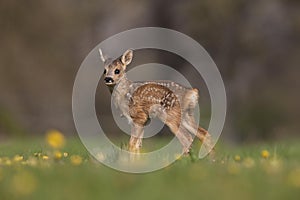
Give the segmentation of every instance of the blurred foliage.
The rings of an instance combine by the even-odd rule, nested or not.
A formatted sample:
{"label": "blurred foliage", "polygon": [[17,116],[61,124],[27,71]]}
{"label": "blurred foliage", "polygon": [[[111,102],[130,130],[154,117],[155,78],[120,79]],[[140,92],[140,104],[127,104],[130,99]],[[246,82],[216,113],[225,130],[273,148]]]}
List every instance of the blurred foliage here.
{"label": "blurred foliage", "polygon": [[[42,141],[38,139],[28,138],[24,140],[10,140],[0,145],[0,199],[28,199],[32,200],[39,199],[51,200],[64,199],[135,199],[139,197],[146,199],[186,199],[226,199],[230,200],[241,199],[295,199],[299,199],[300,191],[300,148],[299,141],[287,141],[274,144],[270,143],[233,147],[217,145],[218,153],[216,162],[212,163],[207,159],[199,160],[196,155],[179,157],[176,162],[162,170],[143,174],[133,174],[123,173],[109,168],[95,161],[88,153],[79,140],[69,138],[62,150],[63,156],[58,157],[57,153],[53,153],[53,149]],[[153,138],[151,147],[161,143],[162,139],[157,140]]]}
{"label": "blurred foliage", "polygon": [[[1,26],[0,37],[1,48],[0,53],[0,107],[5,108],[0,114],[0,135],[9,135],[22,129],[32,132],[39,133],[49,128],[57,128],[68,133],[74,132],[71,109],[71,96],[74,78],[81,62],[91,49],[101,41],[114,34],[131,28],[145,26],[160,26],[180,31],[196,39],[210,54],[219,68],[225,83],[228,99],[228,118],[224,132],[224,137],[240,140],[255,139],[268,139],[284,135],[296,135],[300,126],[298,122],[300,110],[298,103],[300,99],[299,89],[300,85],[299,77],[300,31],[300,2],[296,0],[273,0],[259,1],[233,0],[165,1],[156,0],[152,1],[139,0],[123,1],[69,1],[37,1],[29,0],[25,2],[14,0],[1,0],[0,5],[0,22]],[[108,104],[105,100],[100,98],[99,104]],[[164,62],[165,57],[159,56],[160,61]]]}
{"label": "blurred foliage", "polygon": [[19,124],[16,119],[14,119],[12,115],[6,110],[0,107],[0,132],[3,133],[8,133],[18,136],[24,135],[25,131]]}

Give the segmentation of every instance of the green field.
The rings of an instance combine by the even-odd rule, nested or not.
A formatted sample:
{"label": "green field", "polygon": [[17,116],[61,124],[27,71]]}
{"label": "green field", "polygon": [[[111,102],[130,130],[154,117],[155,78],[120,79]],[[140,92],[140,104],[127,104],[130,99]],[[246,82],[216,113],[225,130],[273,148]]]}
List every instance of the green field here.
{"label": "green field", "polygon": [[[54,153],[54,150],[49,147],[44,140],[28,140],[5,140],[0,143],[0,200],[23,199],[53,199],[57,200],[62,199],[153,199],[242,199],[300,199],[300,141],[294,140],[277,143],[245,145],[241,146],[217,145],[217,162],[212,162],[207,159],[197,160],[195,155],[183,157],[165,169],[145,174],[127,174],[113,170],[94,161],[89,155],[78,139],[68,138],[64,147],[60,150],[61,154]],[[265,155],[265,159],[261,154],[262,150],[268,151],[270,155]],[[193,146],[198,147],[198,142]]]}

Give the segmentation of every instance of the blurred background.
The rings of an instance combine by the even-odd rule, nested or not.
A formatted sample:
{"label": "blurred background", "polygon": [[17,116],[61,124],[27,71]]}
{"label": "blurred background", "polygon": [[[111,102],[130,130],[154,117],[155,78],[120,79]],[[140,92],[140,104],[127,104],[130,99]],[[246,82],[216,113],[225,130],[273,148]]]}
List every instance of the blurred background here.
{"label": "blurred background", "polygon": [[[299,91],[300,85],[299,77],[300,67],[300,0],[255,0],[251,1],[241,0],[204,0],[198,1],[162,0],[99,1],[101,0],[85,1],[58,0],[50,1],[34,1],[0,0],[0,9],[0,138],[43,134],[47,129],[56,128],[69,135],[76,135],[72,114],[72,90],[77,70],[85,57],[98,43],[115,34],[133,28],[151,26],[156,26],[174,29],[190,36],[202,45],[209,53],[219,68],[225,84],[228,101],[227,119],[222,137],[226,141],[242,142],[279,139],[299,136],[300,122],[300,95]],[[150,57],[147,51],[139,52],[140,63],[155,62],[173,65],[180,71],[186,71],[178,65],[182,62],[163,52],[152,52]],[[204,117],[209,118],[209,98],[204,85],[203,89],[201,109],[204,108]],[[105,90],[105,98],[100,98],[97,93],[97,104],[101,105],[109,99],[109,92]],[[102,114],[109,114],[107,105]],[[96,110],[102,110],[98,105]],[[197,82],[192,83],[197,87]]]}

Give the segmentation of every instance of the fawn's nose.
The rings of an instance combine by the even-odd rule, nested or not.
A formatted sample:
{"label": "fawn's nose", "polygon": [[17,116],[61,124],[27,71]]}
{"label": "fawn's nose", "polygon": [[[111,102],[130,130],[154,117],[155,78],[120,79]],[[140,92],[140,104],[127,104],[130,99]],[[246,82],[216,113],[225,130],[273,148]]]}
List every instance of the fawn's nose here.
{"label": "fawn's nose", "polygon": [[113,83],[115,81],[110,77],[105,77],[104,80],[106,83]]}

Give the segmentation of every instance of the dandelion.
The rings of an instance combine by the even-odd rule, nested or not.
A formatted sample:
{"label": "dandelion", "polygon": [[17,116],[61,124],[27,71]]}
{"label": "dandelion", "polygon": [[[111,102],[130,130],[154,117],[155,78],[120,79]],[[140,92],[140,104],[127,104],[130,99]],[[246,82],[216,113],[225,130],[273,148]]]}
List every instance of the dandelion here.
{"label": "dandelion", "polygon": [[2,159],[2,163],[7,166],[8,166],[12,165],[12,161],[7,157],[5,157]]}
{"label": "dandelion", "polygon": [[47,142],[51,147],[55,149],[62,148],[64,146],[65,142],[65,138],[64,136],[60,131],[56,130],[51,130],[46,133],[46,140]]}
{"label": "dandelion", "polygon": [[19,155],[15,155],[13,159],[14,162],[18,162],[23,161],[24,157]]}
{"label": "dandelion", "polygon": [[33,155],[36,157],[40,158],[41,156],[42,158],[42,153],[40,152],[35,152]]}
{"label": "dandelion", "polygon": [[241,159],[242,158],[238,155],[235,155],[234,158],[235,161],[239,162]]}
{"label": "dandelion", "polygon": [[54,159],[56,160],[60,160],[63,156],[63,154],[59,151],[55,151],[54,154]]}
{"label": "dandelion", "polygon": [[12,190],[18,195],[29,195],[33,193],[36,189],[37,185],[37,181],[35,177],[30,173],[25,171],[23,171],[16,174],[15,175],[12,179],[11,186],[12,186]]}
{"label": "dandelion", "polygon": [[282,164],[281,160],[277,159],[271,159],[270,161],[266,162],[263,163],[263,167],[265,171],[269,174],[274,174],[280,172],[282,168]]}
{"label": "dandelion", "polygon": [[42,158],[44,160],[49,160],[49,156],[45,155],[43,155]]}
{"label": "dandelion", "polygon": [[262,152],[261,150],[261,157],[266,159],[269,158],[270,154],[267,150],[263,150]]}
{"label": "dandelion", "polygon": [[243,165],[247,168],[251,168],[255,166],[255,162],[252,158],[248,157],[249,158],[244,159]]}
{"label": "dandelion", "polygon": [[68,153],[66,152],[64,152],[63,155],[64,157],[68,157]]}
{"label": "dandelion", "polygon": [[182,155],[180,154],[175,154],[174,156],[176,160],[180,160]]}
{"label": "dandelion", "polygon": [[105,159],[105,155],[101,152],[100,152],[96,154],[96,159],[99,161],[104,161]]}
{"label": "dandelion", "polygon": [[234,163],[230,163],[227,168],[228,173],[231,174],[235,175],[239,173],[240,172],[240,168],[239,164],[232,162]]}
{"label": "dandelion", "polygon": [[70,158],[71,163],[74,165],[80,165],[81,164],[83,160],[81,156],[77,155],[72,155]]}
{"label": "dandelion", "polygon": [[300,188],[300,168],[297,168],[293,170],[288,174],[288,181],[291,185],[295,187]]}
{"label": "dandelion", "polygon": [[25,164],[29,165],[30,166],[36,166],[38,163],[36,158],[34,157],[30,157],[26,160]]}

